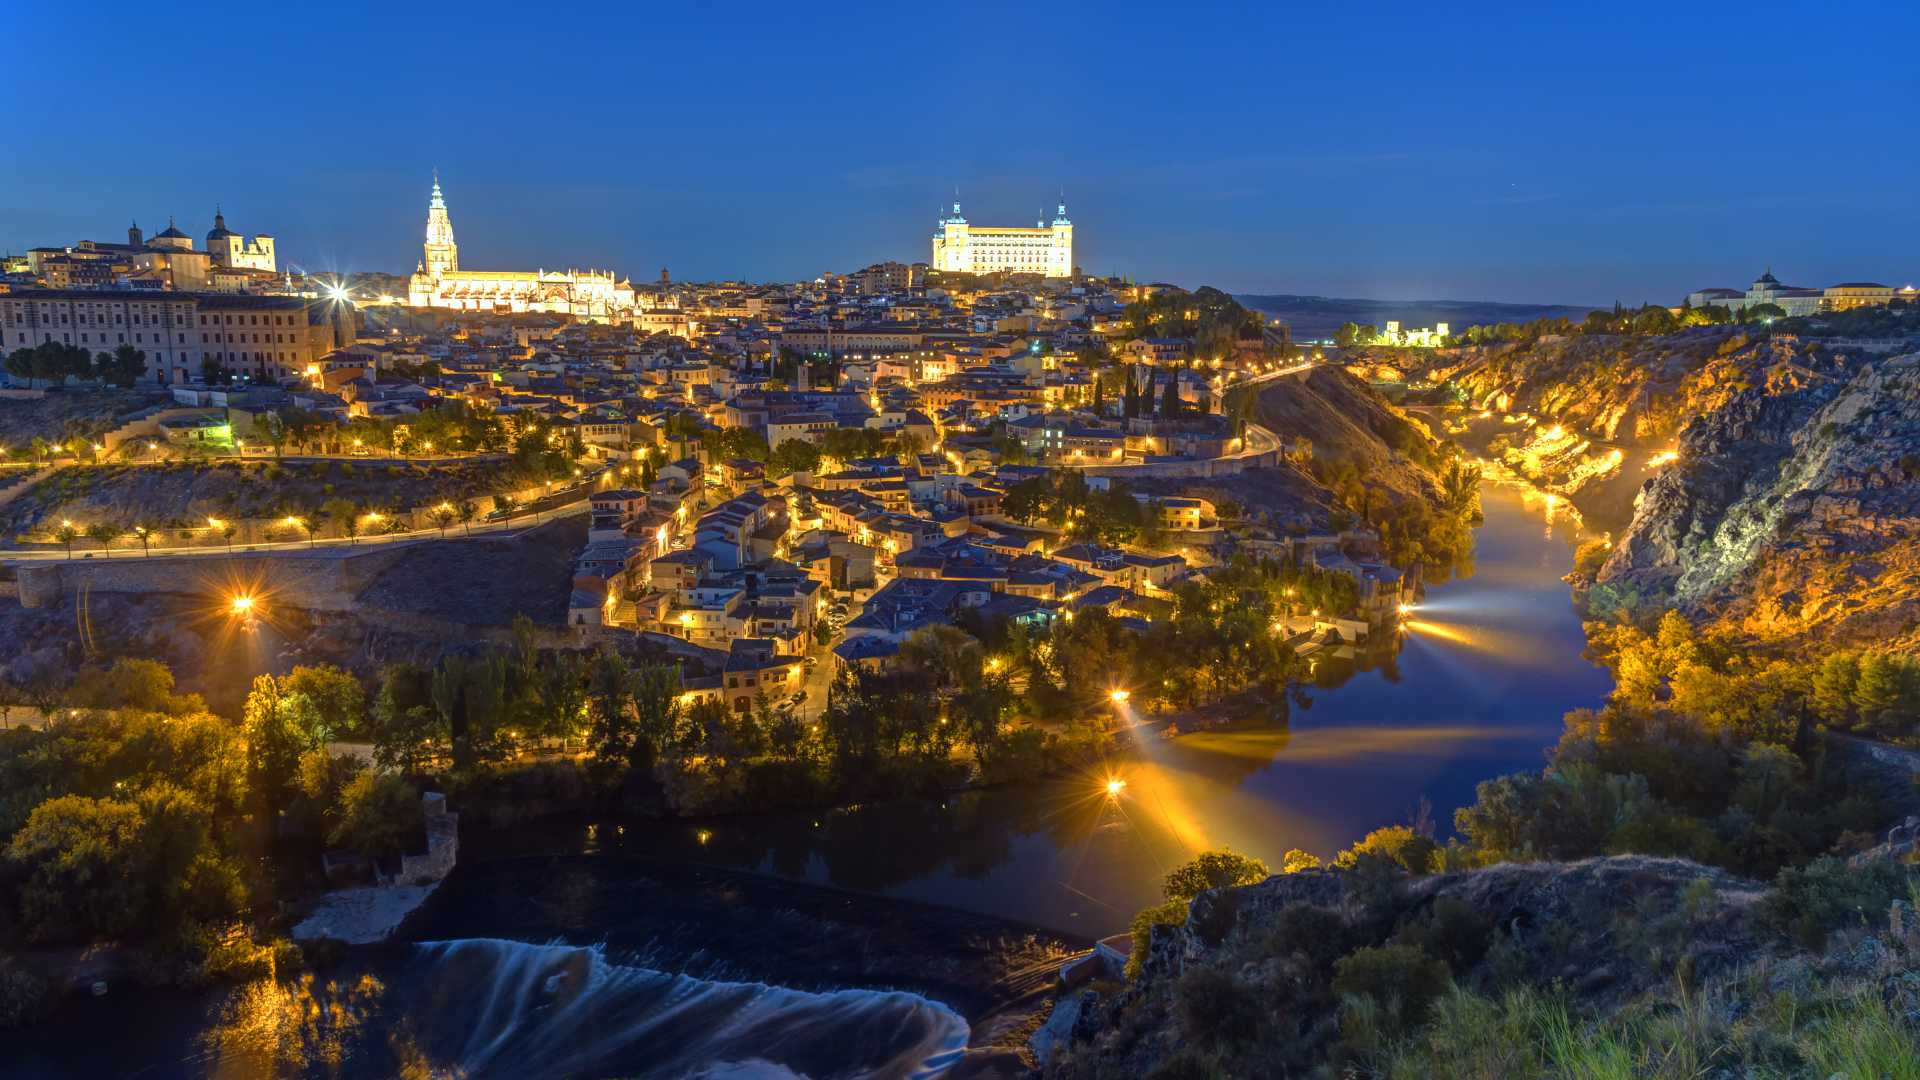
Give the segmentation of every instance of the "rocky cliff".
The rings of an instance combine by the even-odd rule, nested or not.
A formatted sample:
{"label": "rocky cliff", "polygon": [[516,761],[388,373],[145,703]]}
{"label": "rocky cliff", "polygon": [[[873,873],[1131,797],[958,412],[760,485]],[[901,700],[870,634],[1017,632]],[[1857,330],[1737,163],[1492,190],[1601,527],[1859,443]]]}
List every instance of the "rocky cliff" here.
{"label": "rocky cliff", "polygon": [[1572,497],[1596,528],[1612,530],[1617,542],[1589,597],[1597,612],[1650,612],[1675,606],[1698,620],[1758,642],[1792,643],[1808,639],[1920,647],[1920,362],[1920,350],[1829,343],[1754,328],[1702,327],[1664,336],[1572,335],[1460,349],[1367,354],[1366,363],[1395,365],[1407,378],[1458,389],[1469,407],[1451,415],[1447,430],[1547,490]]}
{"label": "rocky cliff", "polygon": [[1600,610],[1674,605],[1699,619],[1759,640],[1817,639],[1911,647],[1920,642],[1920,395],[1920,351],[1892,356],[1839,350],[1778,338],[1717,357],[1702,372],[1676,445],[1679,458],[1642,488],[1632,522],[1598,575],[1591,599]]}

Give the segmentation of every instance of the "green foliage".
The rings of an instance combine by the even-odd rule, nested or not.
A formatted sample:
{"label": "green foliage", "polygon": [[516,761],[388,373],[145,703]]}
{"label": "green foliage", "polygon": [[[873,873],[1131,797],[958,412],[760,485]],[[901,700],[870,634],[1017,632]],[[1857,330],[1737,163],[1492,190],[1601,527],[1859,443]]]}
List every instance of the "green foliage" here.
{"label": "green foliage", "polygon": [[1486,915],[1468,903],[1453,897],[1440,897],[1423,919],[1405,924],[1398,935],[1398,941],[1416,948],[1445,962],[1452,971],[1464,972],[1480,961],[1493,942],[1493,925]]}
{"label": "green foliage", "polygon": [[1180,1023],[1184,1033],[1203,1047],[1214,1047],[1247,1041],[1258,1035],[1266,1018],[1259,997],[1229,973],[1210,966],[1196,966],[1181,977],[1175,995]]}
{"label": "green foliage", "polygon": [[1190,900],[1205,891],[1255,884],[1270,876],[1267,866],[1259,859],[1240,855],[1228,850],[1206,852],[1169,872],[1163,880],[1162,892],[1170,900]]}
{"label": "green foliage", "polygon": [[1445,962],[1409,945],[1391,944],[1358,949],[1336,962],[1333,989],[1342,998],[1367,998],[1378,1008],[1388,1030],[1403,1031],[1423,1021],[1432,1004],[1450,987],[1450,976]]}
{"label": "green foliage", "polygon": [[1855,868],[1839,857],[1823,856],[1802,867],[1782,869],[1757,910],[1764,923],[1793,936],[1809,948],[1821,948],[1829,933],[1851,927],[1856,928],[1882,920],[1895,899],[1909,899],[1915,879],[1908,866],[1887,859],[1871,860]]}
{"label": "green foliage", "polygon": [[1338,854],[1334,863],[1336,867],[1350,869],[1366,856],[1379,856],[1415,874],[1430,873],[1437,846],[1431,838],[1416,832],[1409,826],[1391,826],[1372,831],[1350,848]]}
{"label": "green foliage", "polygon": [[341,793],[338,820],[328,835],[328,842],[335,847],[353,850],[374,857],[404,854],[424,847],[424,816],[418,791],[404,779],[392,774],[361,772],[350,781]]}
{"label": "green foliage", "polygon": [[178,787],[159,781],[129,799],[98,799],[68,794],[38,804],[7,846],[7,859],[23,880],[17,896],[21,924],[28,938],[47,943],[118,937],[181,925],[191,919],[228,916],[239,910],[244,898],[236,870],[214,844],[207,806]]}

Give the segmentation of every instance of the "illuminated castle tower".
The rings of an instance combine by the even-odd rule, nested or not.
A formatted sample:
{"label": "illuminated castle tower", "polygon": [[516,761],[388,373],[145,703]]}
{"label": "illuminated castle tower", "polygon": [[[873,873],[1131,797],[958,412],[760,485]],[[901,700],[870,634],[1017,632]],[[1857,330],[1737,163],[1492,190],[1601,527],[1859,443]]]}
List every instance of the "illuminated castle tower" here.
{"label": "illuminated castle tower", "polygon": [[424,248],[424,268],[431,275],[438,275],[458,269],[458,251],[443,194],[435,171],[430,198]]}
{"label": "illuminated castle tower", "polygon": [[1043,220],[1033,228],[992,228],[971,226],[961,214],[959,201],[955,201],[950,214],[941,218],[932,240],[931,268],[942,271],[978,273],[1008,272],[1040,274],[1049,277],[1071,277],[1073,273],[1073,228],[1062,200],[1050,225]]}

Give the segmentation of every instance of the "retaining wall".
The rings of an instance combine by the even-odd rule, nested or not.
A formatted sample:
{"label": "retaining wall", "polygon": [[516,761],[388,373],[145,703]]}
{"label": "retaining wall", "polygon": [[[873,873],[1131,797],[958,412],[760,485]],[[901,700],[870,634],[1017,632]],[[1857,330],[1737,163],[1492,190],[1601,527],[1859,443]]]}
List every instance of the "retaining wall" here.
{"label": "retaining wall", "polygon": [[28,561],[14,563],[21,605],[31,608],[55,603],[84,589],[114,593],[201,593],[221,596],[242,587],[259,590],[262,596],[302,608],[324,611],[355,610],[355,596],[404,554],[410,543],[390,543],[364,549],[330,549],[250,555],[242,553],[225,558],[157,556]]}

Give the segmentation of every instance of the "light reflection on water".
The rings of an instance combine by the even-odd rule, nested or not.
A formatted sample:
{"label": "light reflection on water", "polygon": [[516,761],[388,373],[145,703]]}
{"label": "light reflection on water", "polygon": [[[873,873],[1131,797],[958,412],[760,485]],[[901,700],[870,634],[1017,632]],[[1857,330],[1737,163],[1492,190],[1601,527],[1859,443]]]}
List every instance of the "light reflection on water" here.
{"label": "light reflection on water", "polygon": [[[1486,522],[1478,534],[1474,576],[1433,588],[1415,615],[1398,654],[1373,671],[1343,672],[1338,661],[1322,664],[1324,680],[1345,685],[1311,691],[1312,702],[1278,727],[1163,738],[1141,731],[1132,758],[1072,778],[965,794],[938,804],[873,806],[825,813],[628,830],[618,838],[601,829],[598,848],[729,865],[969,909],[1092,935],[1118,932],[1136,910],[1157,900],[1161,876],[1196,851],[1228,846],[1276,864],[1290,847],[1327,857],[1373,828],[1408,821],[1424,796],[1445,833],[1454,809],[1471,801],[1475,784],[1496,775],[1539,767],[1569,708],[1597,704],[1608,689],[1604,674],[1581,658],[1582,632],[1560,577],[1571,567],[1573,540],[1564,517],[1551,537],[1540,530],[1545,501],[1491,484],[1482,490]],[[1114,774],[1126,781],[1117,797],[1106,790]]]}

